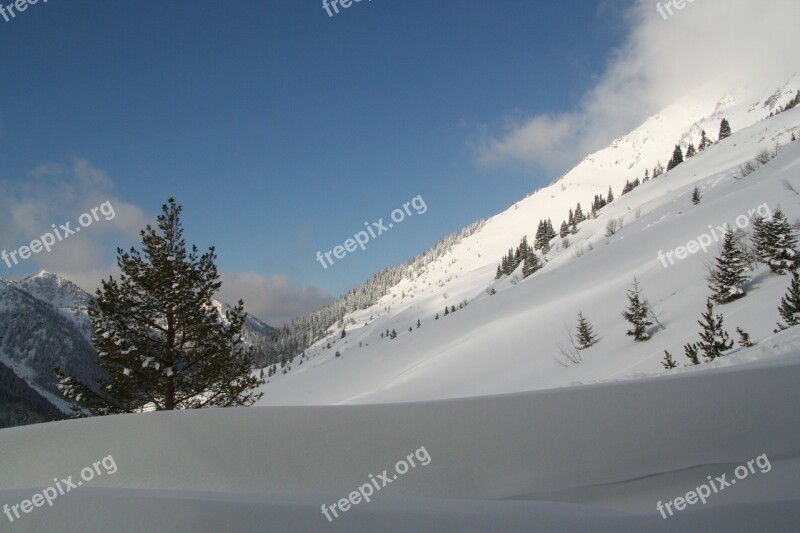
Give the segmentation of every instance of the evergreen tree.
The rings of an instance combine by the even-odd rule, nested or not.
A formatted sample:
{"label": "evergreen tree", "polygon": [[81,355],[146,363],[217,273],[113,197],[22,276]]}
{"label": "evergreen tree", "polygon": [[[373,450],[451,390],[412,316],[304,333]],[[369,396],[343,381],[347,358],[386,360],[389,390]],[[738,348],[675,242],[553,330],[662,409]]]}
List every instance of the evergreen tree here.
{"label": "evergreen tree", "polygon": [[394,339],[396,338],[398,334],[397,334],[396,330],[392,329],[391,333],[390,334],[390,339]]}
{"label": "evergreen tree", "polygon": [[569,226],[573,226],[575,224],[575,220],[573,211],[570,207],[567,222],[567,223]]}
{"label": "evergreen tree", "polygon": [[753,231],[751,237],[751,243],[757,260],[767,265],[771,254],[771,246],[770,229],[765,218],[755,213],[752,218]]}
{"label": "evergreen tree", "polygon": [[779,330],[785,329],[792,326],[800,324],[800,278],[797,271],[791,271],[792,279],[788,292],[782,299],[779,308],[779,312],[785,323],[786,324],[778,324]]}
{"label": "evergreen tree", "polygon": [[579,311],[578,315],[577,338],[580,349],[585,349],[590,347],[596,343],[597,341],[596,337],[593,332],[593,327],[583,314]]}
{"label": "evergreen tree", "polygon": [[685,353],[687,357],[693,365],[700,365],[699,356],[699,349],[697,345],[692,343],[689,343],[684,346]]}
{"label": "evergreen tree", "polygon": [[535,240],[534,249],[540,250],[545,254],[549,252],[550,248],[550,240],[556,237],[557,235],[549,219],[540,221]]}
{"label": "evergreen tree", "polygon": [[739,335],[739,345],[742,347],[750,347],[755,346],[751,339],[749,334],[742,329],[741,327],[737,327],[736,330]]}
{"label": "evergreen tree", "polygon": [[691,202],[692,200],[693,205],[697,205],[700,203],[702,196],[698,187],[696,186],[693,190],[691,197]]}
{"label": "evergreen tree", "polygon": [[575,223],[578,224],[586,220],[586,218],[583,212],[580,203],[578,201],[575,211],[574,215]]}
{"label": "evergreen tree", "polygon": [[643,177],[643,182],[646,182],[650,180],[649,169],[646,169],[645,172],[644,179]]}
{"label": "evergreen tree", "polygon": [[665,350],[665,357],[662,363],[665,369],[672,369],[677,367],[678,365],[673,359],[671,355],[668,351]]}
{"label": "evergreen tree", "polygon": [[663,174],[664,172],[664,168],[662,163],[658,162],[654,167],[652,177],[655,178]]}
{"label": "evergreen tree", "polygon": [[454,305],[451,305],[451,313],[453,313],[457,310],[456,309]]}
{"label": "evergreen tree", "polygon": [[445,307],[444,316],[447,316],[449,313],[449,309],[447,306]]}
{"label": "evergreen tree", "polygon": [[438,320],[439,319],[439,315],[438,312],[435,316],[435,320]]}
{"label": "evergreen tree", "polygon": [[743,252],[736,241],[736,235],[731,227],[728,227],[723,239],[721,256],[715,259],[716,265],[709,276],[709,287],[712,292],[711,298],[718,302],[723,303],[731,301],[744,296],[745,292],[742,287],[750,279],[744,274],[747,264],[746,259]]}
{"label": "evergreen tree", "polygon": [[632,325],[632,329],[627,331],[625,335],[633,336],[635,341],[645,341],[651,337],[647,332],[647,328],[653,324],[648,318],[649,310],[647,303],[642,297],[638,281],[635,277],[633,287],[627,291],[629,303],[628,307],[621,315]]}
{"label": "evergreen tree", "polygon": [[673,153],[672,157],[668,163],[667,167],[667,171],[671,170],[680,164],[684,161],[684,157],[680,145],[676,144]]}
{"label": "evergreen tree", "polygon": [[723,316],[714,314],[712,299],[707,299],[707,312],[702,314],[703,320],[697,323],[703,328],[700,334],[701,340],[697,345],[698,349],[702,351],[704,356],[708,361],[712,361],[734,346],[727,333],[723,328]]}
{"label": "evergreen tree", "polygon": [[774,214],[771,220],[764,222],[766,229],[766,262],[772,272],[780,274],[786,274],[794,270],[798,267],[797,247],[797,239],[795,235],[794,230],[779,207]]}
{"label": "evergreen tree", "polygon": [[698,151],[702,151],[706,148],[712,144],[712,143],[708,138],[706,133],[704,129],[701,132],[701,137],[700,141],[698,145]]}
{"label": "evergreen tree", "polygon": [[727,119],[723,118],[720,124],[719,139],[720,141],[728,137],[732,134],[730,125]]}
{"label": "evergreen tree", "polygon": [[567,222],[568,221],[562,221],[562,223],[560,227],[559,235],[562,239],[566,237],[570,234],[570,227]]}
{"label": "evergreen tree", "polygon": [[533,249],[529,249],[529,252],[525,260],[522,272],[524,278],[526,278],[542,268],[541,262]]}
{"label": "evergreen tree", "polygon": [[345,328],[342,328],[341,335],[340,333],[340,338],[345,338],[346,336],[346,332]]}
{"label": "evergreen tree", "polygon": [[606,202],[609,203],[613,202],[614,198],[613,192],[611,187],[609,186]]}
{"label": "evergreen tree", "polygon": [[73,409],[76,414],[106,415],[146,411],[251,405],[262,396],[252,390],[265,382],[250,373],[253,366],[252,351],[245,348],[242,331],[246,317],[242,300],[222,320],[211,299],[221,286],[215,262],[216,255],[213,247],[200,256],[196,246],[187,251],[180,220],[181,208],[171,197],[157,219],[157,230],[148,225],[142,232],[142,252],[132,247],[127,253],[117,248],[117,264],[120,270],[119,281],[111,277],[103,281],[88,309],[93,329],[92,342],[99,356],[98,363],[104,374],[92,387],[56,369],[62,393],[76,404]]}
{"label": "evergreen tree", "polygon": [[421,327],[421,323],[419,319],[418,318],[416,325],[417,328],[420,328]]}
{"label": "evergreen tree", "polygon": [[689,158],[694,156],[697,152],[693,143],[690,143],[688,147],[687,148],[686,154],[686,158]]}

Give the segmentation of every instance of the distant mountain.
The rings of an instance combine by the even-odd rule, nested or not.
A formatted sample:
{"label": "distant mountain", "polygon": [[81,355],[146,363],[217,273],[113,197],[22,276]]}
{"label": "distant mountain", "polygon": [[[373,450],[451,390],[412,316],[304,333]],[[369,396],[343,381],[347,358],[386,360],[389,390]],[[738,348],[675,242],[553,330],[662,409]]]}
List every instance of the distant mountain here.
{"label": "distant mountain", "polygon": [[[43,271],[18,281],[0,279],[0,413],[0,427],[18,425],[49,420],[69,413],[69,404],[64,401],[56,387],[53,368],[59,366],[68,374],[90,384],[99,376],[96,353],[91,344],[92,330],[87,308],[93,297],[70,281],[49,272]],[[257,318],[248,317],[244,327],[243,339],[254,347],[256,361],[260,363],[268,359],[275,330]],[[232,307],[228,304],[214,300],[221,317]]]}

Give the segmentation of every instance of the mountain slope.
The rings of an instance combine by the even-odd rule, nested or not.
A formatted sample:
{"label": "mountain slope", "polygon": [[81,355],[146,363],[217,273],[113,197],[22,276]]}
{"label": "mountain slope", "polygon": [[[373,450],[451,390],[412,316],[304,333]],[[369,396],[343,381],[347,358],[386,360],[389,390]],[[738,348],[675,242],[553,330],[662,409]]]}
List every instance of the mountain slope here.
{"label": "mountain slope", "polygon": [[[649,119],[642,127],[585,160],[564,177],[489,220],[485,226],[412,278],[404,279],[373,307],[348,315],[348,335],[342,340],[333,327],[329,336],[293,362],[287,374],[279,373],[264,387],[263,405],[399,402],[522,391],[660,372],[665,348],[683,364],[683,344],[697,340],[698,324],[708,291],[705,284],[706,266],[718,252],[716,241],[707,253],[694,254],[665,268],[657,255],[683,245],[720,224],[731,223],[759,208],[766,213],[781,207],[793,221],[800,215],[796,199],[789,197],[782,181],[793,180],[800,157],[800,143],[788,145],[792,132],[800,133],[800,109],[796,108],[769,118],[771,112],[794,97],[798,82],[793,77],[788,84],[758,93],[741,87],[698,105],[689,105],[686,99]],[[555,227],[579,201],[586,211],[593,194],[605,194],[610,185],[618,199],[602,210],[598,219],[584,222],[566,250],[558,237],[544,269],[516,285],[512,278],[493,280],[499,258],[526,233],[531,242],[539,219],[552,218]],[[777,305],[788,284],[787,278],[768,274],[763,267],[755,272],[750,296],[717,309],[724,313],[730,334],[740,325],[758,341],[770,335],[777,319]],[[683,130],[690,133],[683,140],[697,144],[701,127],[715,140],[720,116],[729,117],[735,135],[712,146],[661,177],[649,181],[620,198],[620,186],[654,165],[653,154],[669,155]],[[667,329],[655,328],[649,343],[634,343],[624,334],[627,325],[619,315],[627,303],[625,294],[636,276]],[[573,330],[579,309],[592,321],[602,341],[585,352],[582,365],[565,368],[557,364],[558,344],[565,344],[564,324]],[[743,180],[739,167],[763,149],[774,150],[776,142],[782,145],[780,155]],[[623,228],[610,238],[604,233],[610,219],[622,219]],[[692,206],[689,196],[696,185],[704,196],[700,205]],[[445,318],[443,308],[470,304]],[[398,339],[381,338],[386,331],[397,330]],[[661,130],[670,132],[666,138],[657,137]]]}

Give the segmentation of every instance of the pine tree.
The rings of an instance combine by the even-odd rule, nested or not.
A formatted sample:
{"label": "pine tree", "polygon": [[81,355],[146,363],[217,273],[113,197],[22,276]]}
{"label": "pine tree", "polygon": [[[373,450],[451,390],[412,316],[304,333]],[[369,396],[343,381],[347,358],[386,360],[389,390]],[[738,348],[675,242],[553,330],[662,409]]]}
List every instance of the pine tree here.
{"label": "pine tree", "polygon": [[613,202],[614,198],[613,192],[611,187],[609,186],[606,202],[609,203]]}
{"label": "pine tree", "polygon": [[394,339],[396,338],[398,334],[397,334],[396,330],[392,329],[391,333],[390,334],[390,339]]}
{"label": "pine tree", "polygon": [[457,310],[456,309],[454,305],[451,305],[451,313],[453,313]]}
{"label": "pine tree", "polygon": [[673,153],[672,157],[668,163],[667,167],[667,171],[671,170],[680,164],[684,161],[684,157],[680,145],[676,144]]}
{"label": "pine tree", "polygon": [[416,325],[417,328],[420,328],[421,327],[421,323],[419,319],[418,318]]}
{"label": "pine tree", "polygon": [[754,214],[752,218],[753,231],[751,237],[751,242],[754,253],[758,261],[767,264],[771,253],[770,234],[769,228],[766,220],[758,214]]}
{"label": "pine tree", "polygon": [[797,271],[791,271],[792,279],[788,292],[782,299],[779,308],[779,313],[786,324],[778,324],[779,330],[785,329],[792,326],[800,324],[800,278]]}
{"label": "pine tree", "polygon": [[716,265],[709,276],[709,287],[712,292],[711,298],[718,302],[723,303],[731,301],[744,296],[745,292],[742,286],[750,279],[744,274],[747,264],[746,259],[736,240],[736,235],[731,227],[728,227],[723,239],[721,256],[715,259]]}
{"label": "pine tree", "polygon": [[697,323],[703,328],[700,334],[701,340],[696,346],[702,351],[704,356],[708,361],[712,361],[717,358],[723,355],[723,353],[733,347],[733,342],[723,328],[723,315],[714,315],[713,303],[711,299],[707,299],[707,312],[702,314],[703,320]]}
{"label": "pine tree", "polygon": [[646,302],[642,297],[638,281],[635,277],[633,287],[627,291],[629,303],[628,307],[621,315],[634,327],[626,332],[626,335],[633,336],[635,341],[645,341],[651,337],[647,332],[647,328],[652,325],[652,321],[648,319],[649,309]]}
{"label": "pine tree", "polygon": [[687,343],[684,347],[685,354],[690,361],[694,365],[700,365],[699,356],[699,349],[697,344],[691,343]]}
{"label": "pine tree", "polygon": [[542,265],[537,255],[533,250],[529,250],[529,253],[525,260],[522,272],[524,278],[526,278],[542,268]]}
{"label": "pine tree", "polygon": [[686,154],[686,158],[689,158],[694,156],[697,152],[693,143],[690,143],[688,147],[687,148]]}
{"label": "pine tree", "polygon": [[701,132],[701,137],[700,141],[698,145],[698,151],[702,151],[706,148],[712,144],[712,143],[708,138],[706,133],[704,129]]}
{"label": "pine tree", "polygon": [[738,342],[741,347],[750,347],[755,346],[751,339],[749,334],[742,329],[741,327],[737,327],[736,330],[739,335],[739,340]]}
{"label": "pine tree", "polygon": [[567,223],[569,226],[573,226],[575,224],[575,220],[573,211],[570,207],[567,222]]}
{"label": "pine tree", "polygon": [[677,363],[673,360],[672,355],[666,350],[663,352],[665,353],[665,357],[662,363],[665,369],[669,370],[678,367]]}
{"label": "pine tree", "polygon": [[578,201],[575,211],[574,215],[575,223],[578,224],[586,220],[586,218],[582,210],[580,203]]}
{"label": "pine tree", "polygon": [[447,306],[445,307],[444,316],[447,316],[449,313],[449,309]]}
{"label": "pine tree", "polygon": [[643,182],[646,182],[650,180],[649,169],[646,169],[645,172],[644,179],[643,177]]}
{"label": "pine tree", "polygon": [[774,214],[771,220],[764,222],[767,228],[766,249],[766,262],[773,273],[786,274],[794,270],[798,267],[797,247],[797,239],[795,235],[794,230],[779,207]]}
{"label": "pine tree", "polygon": [[435,320],[438,320],[439,319],[439,315],[438,312],[435,316]]}
{"label": "pine tree", "polygon": [[346,332],[345,328],[343,328],[340,335],[340,338],[345,338],[346,336]]}
{"label": "pine tree", "polygon": [[596,343],[597,341],[596,337],[593,332],[593,327],[583,314],[579,311],[578,315],[577,338],[580,349],[585,349],[590,347]]}
{"label": "pine tree", "polygon": [[106,415],[146,411],[251,405],[262,396],[252,390],[265,382],[251,373],[253,366],[252,351],[245,348],[242,331],[246,317],[241,300],[222,320],[211,299],[221,286],[215,262],[216,255],[213,247],[200,256],[196,246],[187,251],[180,220],[181,208],[171,197],[163,206],[156,230],[149,225],[141,232],[142,249],[117,250],[118,280],[111,277],[103,281],[88,309],[93,331],[92,342],[99,356],[98,363],[104,374],[92,387],[55,369],[62,393],[75,403],[74,414]]}
{"label": "pine tree", "polygon": [[662,163],[658,162],[654,167],[652,177],[655,178],[661,176],[664,172],[664,168]]}
{"label": "pine tree", "polygon": [[559,235],[562,239],[566,237],[570,234],[570,227],[567,221],[562,221],[562,223],[560,227]]}
{"label": "pine tree", "polygon": [[727,119],[723,118],[720,124],[719,139],[720,141],[728,137],[732,134],[730,125]]}
{"label": "pine tree", "polygon": [[693,205],[697,205],[700,203],[702,196],[698,187],[696,186],[693,190],[691,198]]}

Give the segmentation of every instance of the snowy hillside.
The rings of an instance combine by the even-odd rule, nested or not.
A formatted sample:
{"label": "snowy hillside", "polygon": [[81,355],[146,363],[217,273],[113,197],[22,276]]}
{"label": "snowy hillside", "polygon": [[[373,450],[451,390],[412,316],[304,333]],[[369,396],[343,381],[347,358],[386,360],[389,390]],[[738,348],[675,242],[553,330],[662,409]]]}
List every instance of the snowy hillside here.
{"label": "snowy hillside", "polygon": [[[592,155],[559,180],[500,213],[445,254],[393,288],[377,305],[346,317],[344,337],[339,327],[268,380],[260,407],[111,416],[0,430],[0,448],[16,450],[0,456],[0,500],[13,504],[53,485],[55,474],[76,482],[88,466],[91,475],[49,508],[20,516],[11,531],[359,531],[483,532],[488,531],[791,531],[800,519],[800,387],[800,327],[773,333],[779,318],[777,307],[791,280],[760,265],[751,274],[744,298],[716,307],[733,339],[739,326],[749,333],[756,346],[735,348],[722,358],[689,367],[682,346],[698,340],[699,320],[709,293],[705,278],[720,245],[683,255],[705,234],[712,242],[726,222],[750,230],[752,214],[774,214],[779,207],[794,223],[800,216],[800,151],[800,142],[791,142],[792,134],[800,135],[800,107],[768,117],[796,93],[796,83],[778,91],[741,89],[697,104],[672,106],[605,150]],[[610,185],[616,198],[564,240],[556,238],[543,268],[524,280],[519,273],[494,279],[500,258],[526,234],[531,241],[539,220],[551,218],[556,227],[580,201],[586,209],[595,194],[605,194]],[[667,158],[677,142],[696,143],[702,128],[714,139],[722,116],[730,119],[734,134],[621,197],[620,188]],[[621,314],[635,276],[658,318],[647,342],[633,342]],[[581,364],[558,364],[559,349],[581,310],[592,323],[599,342],[581,353]],[[731,485],[680,511],[677,502],[713,477],[727,476]],[[383,479],[370,504],[341,508],[356,490]],[[769,160],[744,177],[741,167],[764,149]],[[668,349],[680,366],[667,372],[660,363]],[[333,503],[341,505],[336,520],[323,514]],[[414,457],[419,463],[402,473],[397,465]],[[610,220],[622,221],[612,235],[605,231]],[[695,186],[703,197],[697,206],[690,199]],[[658,505],[676,505],[662,517]]]}
{"label": "snowy hillside", "polygon": [[[800,143],[790,144],[792,132],[800,134],[800,108],[769,117],[770,113],[793,98],[800,83],[795,77],[787,84],[756,92],[743,87],[693,105],[690,96],[646,121],[640,128],[586,159],[564,177],[489,220],[481,230],[455,246],[450,253],[427,267],[418,277],[403,280],[375,306],[349,316],[345,339],[338,328],[292,363],[288,373],[279,372],[264,388],[263,405],[402,402],[533,390],[660,373],[665,348],[684,364],[683,345],[697,340],[698,320],[705,309],[707,267],[720,249],[716,242],[704,253],[696,253],[665,268],[657,255],[683,245],[716,227],[759,209],[772,212],[779,206],[793,222],[800,216],[797,197],[785,188],[784,179],[799,185],[796,166],[800,163]],[[556,237],[545,268],[515,285],[514,276],[493,280],[500,258],[526,234],[532,241],[538,220],[550,218],[556,228],[579,201],[586,211],[594,194],[605,194],[610,185],[617,199],[594,219],[581,223],[577,235],[570,235],[568,248]],[[770,336],[778,318],[777,306],[788,285],[788,277],[772,275],[763,267],[754,273],[747,298],[716,308],[724,314],[731,335],[741,326],[758,342]],[[677,142],[697,144],[702,129],[715,141],[721,117],[727,117],[734,129],[733,136],[715,144],[664,175],[642,184],[624,197],[619,195],[621,187],[661,161],[664,165]],[[624,334],[627,324],[621,317],[635,275],[666,329],[655,326],[651,341],[637,344]],[[584,363],[566,368],[555,362],[559,344],[566,343],[564,324],[574,331],[577,312],[582,311],[592,322],[601,342],[582,353]],[[740,166],[762,150],[774,151],[780,145],[779,156],[742,180]],[[604,234],[609,219],[621,219],[622,229],[609,238]],[[689,199],[695,185],[701,190],[702,202],[695,207]],[[469,305],[443,317],[444,308],[465,303]],[[397,330],[397,339],[385,338],[386,331]]]}

